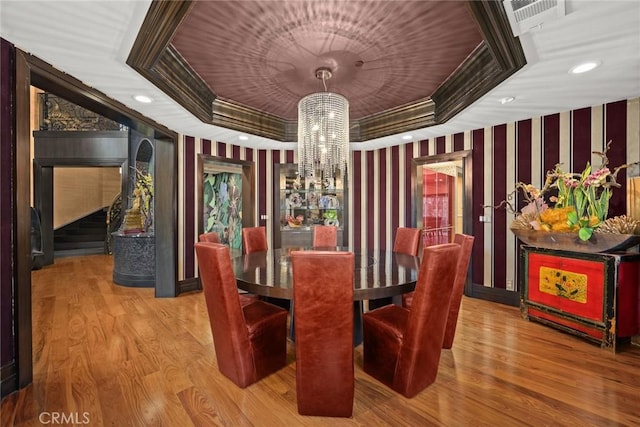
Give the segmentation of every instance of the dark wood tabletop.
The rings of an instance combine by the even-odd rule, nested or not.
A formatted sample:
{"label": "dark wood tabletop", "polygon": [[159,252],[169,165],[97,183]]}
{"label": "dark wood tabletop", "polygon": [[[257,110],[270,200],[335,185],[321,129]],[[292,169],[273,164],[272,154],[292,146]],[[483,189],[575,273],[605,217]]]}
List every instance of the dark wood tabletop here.
{"label": "dark wood tabletop", "polygon": [[[420,263],[420,258],[409,255],[393,253],[382,250],[372,250],[362,251],[353,249],[355,256],[354,293],[354,300],[369,300],[390,297],[414,290]],[[258,295],[287,299],[292,299],[293,291],[292,271],[290,253],[294,250],[311,250],[311,248],[282,248],[261,252],[232,256],[232,263],[239,288]],[[315,248],[319,250],[348,250],[345,248]]]}

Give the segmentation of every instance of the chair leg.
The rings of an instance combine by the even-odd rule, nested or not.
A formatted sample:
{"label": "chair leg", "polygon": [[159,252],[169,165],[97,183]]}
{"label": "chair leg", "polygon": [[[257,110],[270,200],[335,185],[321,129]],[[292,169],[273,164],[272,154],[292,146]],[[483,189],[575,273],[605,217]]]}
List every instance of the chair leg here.
{"label": "chair leg", "polygon": [[361,344],[363,341],[363,301],[354,301],[353,306],[354,315],[354,319],[353,323],[354,325],[353,344],[354,348]]}

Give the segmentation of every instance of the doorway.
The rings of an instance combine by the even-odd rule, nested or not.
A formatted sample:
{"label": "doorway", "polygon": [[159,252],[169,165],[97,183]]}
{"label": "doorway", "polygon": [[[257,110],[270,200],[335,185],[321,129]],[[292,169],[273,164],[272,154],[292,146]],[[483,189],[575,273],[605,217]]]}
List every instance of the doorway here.
{"label": "doorway", "polygon": [[418,167],[418,192],[421,196],[422,212],[421,216],[422,240],[423,246],[427,246],[452,242],[455,234],[463,232],[463,200],[464,188],[463,161],[459,159],[452,161],[445,161],[425,164]]}
{"label": "doorway", "polygon": [[[117,131],[78,131],[61,129],[34,131],[33,156],[33,205],[39,213],[41,218],[43,253],[43,265],[53,264],[56,250],[67,250],[72,247],[76,247],[96,245],[98,237],[96,230],[96,235],[80,236],[80,230],[75,229],[69,230],[72,236],[61,236],[58,231],[58,244],[54,245],[56,231],[61,226],[88,214],[92,214],[110,204],[117,192],[127,197],[129,132],[125,130]],[[106,222],[101,236],[104,243],[106,236]]]}
{"label": "doorway", "polygon": [[[472,214],[473,175],[471,150],[456,152],[413,159],[413,182],[415,182],[413,223],[423,230],[423,244],[428,245],[452,242],[456,233],[474,235],[474,220]],[[483,257],[472,255],[463,295],[514,306],[519,306],[519,296],[517,292],[476,283],[472,280],[474,268],[482,268]]]}
{"label": "doorway", "polygon": [[94,90],[73,77],[61,72],[39,59],[12,47],[11,55],[15,63],[15,86],[11,88],[15,101],[12,105],[15,118],[15,153],[14,162],[16,181],[14,195],[16,202],[14,212],[15,224],[14,265],[15,285],[13,318],[15,342],[15,383],[18,389],[29,384],[33,379],[32,360],[31,277],[31,232],[30,209],[31,176],[30,163],[31,126],[30,119],[31,103],[31,86],[37,87],[126,126],[155,141],[158,163],[163,165],[162,173],[157,175],[155,185],[158,190],[155,200],[156,212],[161,212],[155,219],[155,237],[159,255],[156,259],[156,297],[173,297],[177,295],[177,270],[178,266],[176,229],[177,219],[177,134],[165,127]]}
{"label": "doorway", "polygon": [[[453,242],[455,234],[464,234],[473,235],[471,212],[471,179],[472,175],[471,150],[462,151],[413,159],[412,175],[415,186],[412,217],[415,225],[422,230],[422,245],[426,246]],[[473,294],[473,286],[470,279],[473,266],[471,261],[465,287],[465,295]]]}
{"label": "doorway", "polygon": [[452,242],[456,233],[472,234],[471,207],[471,151],[463,151],[439,155],[421,157],[413,160],[413,181],[415,185],[413,208],[413,223],[423,231],[422,238],[423,245],[432,245]]}

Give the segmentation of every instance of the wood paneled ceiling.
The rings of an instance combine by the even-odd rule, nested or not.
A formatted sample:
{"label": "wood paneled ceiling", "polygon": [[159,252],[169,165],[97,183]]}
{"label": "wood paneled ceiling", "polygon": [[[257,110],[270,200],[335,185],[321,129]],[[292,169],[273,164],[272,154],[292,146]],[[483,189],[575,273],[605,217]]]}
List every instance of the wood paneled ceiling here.
{"label": "wood paneled ceiling", "polygon": [[334,76],[327,82],[328,90],[344,95],[350,101],[351,141],[358,142],[444,123],[526,64],[520,41],[514,38],[502,5],[493,1],[306,1],[300,0],[264,1],[177,1],[152,3],[127,61],[135,69],[203,122],[282,141],[297,141],[297,103],[304,95],[324,90],[314,73],[318,67],[330,67]]}

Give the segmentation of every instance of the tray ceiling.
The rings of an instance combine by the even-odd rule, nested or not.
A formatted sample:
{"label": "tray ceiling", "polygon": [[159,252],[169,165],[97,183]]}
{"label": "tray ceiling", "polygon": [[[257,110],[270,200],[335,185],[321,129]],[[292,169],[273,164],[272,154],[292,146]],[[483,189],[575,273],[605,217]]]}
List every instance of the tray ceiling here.
{"label": "tray ceiling", "polygon": [[[326,82],[327,90],[341,94],[349,100],[351,121],[350,140],[360,141],[437,124],[465,107],[524,65],[525,58],[518,40],[513,37],[503,7],[497,2],[411,1],[241,1],[153,2],[128,60],[130,64],[203,121],[283,141],[296,141],[297,102],[308,94],[324,90],[323,83],[316,78],[316,69],[329,67],[333,76]],[[155,51],[147,48],[155,42]]]}
{"label": "tray ceiling", "polygon": [[332,1],[314,2],[292,1],[265,2],[257,1],[207,1],[195,3],[177,29],[170,43],[218,97],[287,119],[296,120],[298,100],[311,93],[323,91],[322,82],[315,77],[315,69],[328,67],[334,74],[327,83],[329,91],[342,94],[349,100],[351,118],[357,119],[429,97],[464,61],[482,43],[482,36],[465,3],[412,1],[393,2],[373,1]]}

